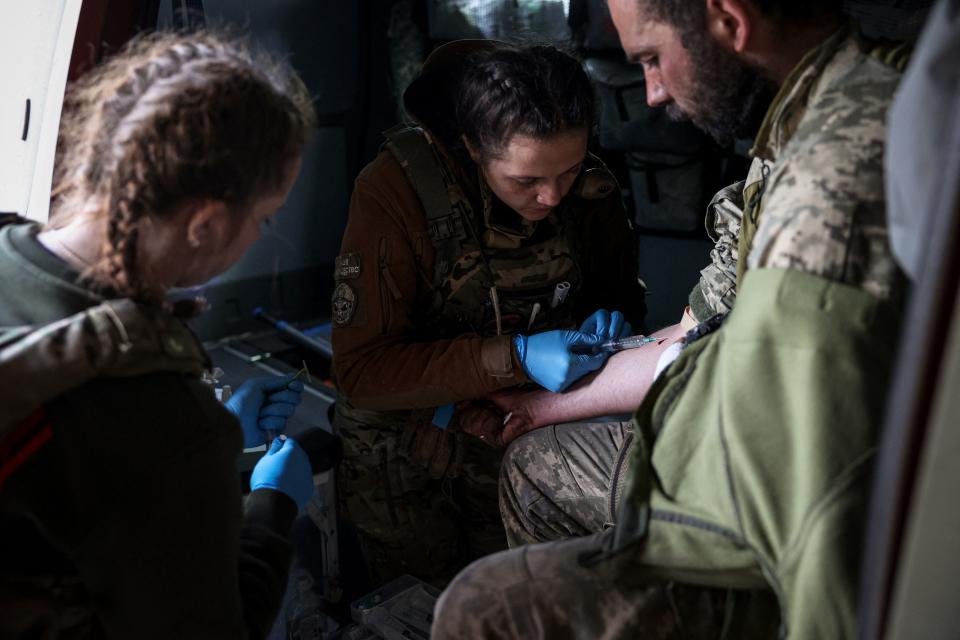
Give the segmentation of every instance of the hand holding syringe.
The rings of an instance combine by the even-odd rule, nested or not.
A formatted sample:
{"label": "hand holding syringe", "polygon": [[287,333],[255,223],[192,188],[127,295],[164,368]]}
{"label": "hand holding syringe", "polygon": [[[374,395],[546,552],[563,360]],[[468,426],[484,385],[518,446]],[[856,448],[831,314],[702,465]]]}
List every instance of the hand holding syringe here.
{"label": "hand holding syringe", "polygon": [[625,350],[637,348],[649,343],[657,342],[666,339],[639,335],[637,336],[632,336],[606,341],[598,344],[586,345],[572,345],[568,348],[571,353],[583,355],[596,355],[602,353],[614,353]]}

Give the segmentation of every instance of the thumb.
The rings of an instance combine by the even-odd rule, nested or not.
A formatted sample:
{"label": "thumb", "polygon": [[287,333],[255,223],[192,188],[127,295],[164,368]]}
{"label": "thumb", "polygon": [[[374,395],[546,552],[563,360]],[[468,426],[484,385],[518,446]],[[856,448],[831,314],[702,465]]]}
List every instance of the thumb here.
{"label": "thumb", "polygon": [[267,393],[287,388],[294,379],[294,374],[287,374],[285,375],[271,376],[260,378],[260,387],[263,392]]}
{"label": "thumb", "polygon": [[266,455],[273,455],[277,453],[285,446],[286,442],[291,439],[286,438],[282,439],[279,437],[274,438],[268,451]]}
{"label": "thumb", "polygon": [[531,423],[524,419],[519,415],[515,414],[506,422],[500,435],[503,446],[510,444],[514,440],[524,434],[533,429]]}

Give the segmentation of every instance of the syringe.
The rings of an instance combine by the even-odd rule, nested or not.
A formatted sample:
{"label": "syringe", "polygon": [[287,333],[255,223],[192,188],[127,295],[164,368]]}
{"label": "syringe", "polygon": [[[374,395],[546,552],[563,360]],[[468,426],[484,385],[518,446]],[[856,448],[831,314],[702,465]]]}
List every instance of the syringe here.
{"label": "syringe", "polygon": [[649,343],[656,342],[662,338],[643,336],[631,336],[592,345],[573,345],[568,348],[571,353],[585,355],[596,355],[602,353],[614,353],[625,350],[637,348]]}

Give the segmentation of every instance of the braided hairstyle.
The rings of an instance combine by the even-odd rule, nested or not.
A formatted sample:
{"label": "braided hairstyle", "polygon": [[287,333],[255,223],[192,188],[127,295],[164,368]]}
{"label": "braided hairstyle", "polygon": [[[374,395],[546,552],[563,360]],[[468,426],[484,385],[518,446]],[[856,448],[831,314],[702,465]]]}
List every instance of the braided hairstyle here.
{"label": "braided hairstyle", "polygon": [[591,84],[579,61],[555,47],[546,45],[520,46],[506,45],[478,55],[462,78],[456,108],[456,119],[459,130],[484,161],[499,157],[514,136],[521,135],[542,139],[570,130],[592,128],[595,115],[595,100]]}
{"label": "braided hairstyle", "polygon": [[162,296],[137,271],[138,240],[144,219],[168,217],[186,202],[207,199],[224,201],[235,211],[244,211],[249,203],[280,187],[290,164],[300,154],[315,118],[308,91],[294,71],[237,39],[210,33],[166,34],[136,37],[124,50],[68,88],[60,127],[51,200],[51,221],[58,227],[75,214],[91,212],[107,218],[107,231],[98,261],[85,275],[92,281],[116,294],[154,300]]}

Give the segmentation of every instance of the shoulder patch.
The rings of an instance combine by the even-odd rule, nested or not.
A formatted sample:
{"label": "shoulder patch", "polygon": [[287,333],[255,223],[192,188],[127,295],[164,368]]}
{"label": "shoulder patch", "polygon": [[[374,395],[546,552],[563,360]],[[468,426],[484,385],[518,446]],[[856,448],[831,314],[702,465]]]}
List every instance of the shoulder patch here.
{"label": "shoulder patch", "polygon": [[335,262],[335,279],[338,281],[358,278],[361,273],[361,259],[359,253],[346,253],[336,257]]}
{"label": "shoulder patch", "polygon": [[333,294],[332,303],[333,321],[335,326],[342,327],[348,325],[353,318],[357,305],[357,295],[351,286],[344,282],[340,282],[336,287]]}
{"label": "shoulder patch", "polygon": [[603,199],[611,195],[617,188],[617,184],[616,180],[609,170],[603,167],[594,167],[585,170],[580,177],[572,190],[574,194],[582,198],[590,200]]}

